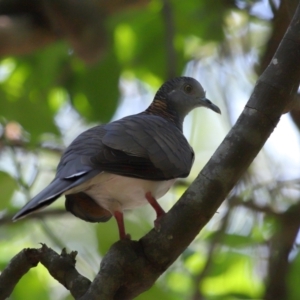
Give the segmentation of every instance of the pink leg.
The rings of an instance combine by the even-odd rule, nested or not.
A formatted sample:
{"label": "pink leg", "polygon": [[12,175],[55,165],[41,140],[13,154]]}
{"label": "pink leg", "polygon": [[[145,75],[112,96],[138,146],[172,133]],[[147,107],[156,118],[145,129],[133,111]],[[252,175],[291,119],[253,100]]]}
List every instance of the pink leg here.
{"label": "pink leg", "polygon": [[119,211],[115,211],[114,214],[114,216],[117,222],[119,233],[120,240],[125,239],[130,239],[130,235],[125,233],[125,228],[123,216],[123,213]]}
{"label": "pink leg", "polygon": [[154,197],[152,196],[151,192],[147,192],[145,196],[150,205],[153,207],[156,212],[157,216],[155,222],[154,220],[154,225],[156,229],[159,229],[160,227],[160,222],[159,224],[160,219],[164,214],[165,216],[165,212]]}

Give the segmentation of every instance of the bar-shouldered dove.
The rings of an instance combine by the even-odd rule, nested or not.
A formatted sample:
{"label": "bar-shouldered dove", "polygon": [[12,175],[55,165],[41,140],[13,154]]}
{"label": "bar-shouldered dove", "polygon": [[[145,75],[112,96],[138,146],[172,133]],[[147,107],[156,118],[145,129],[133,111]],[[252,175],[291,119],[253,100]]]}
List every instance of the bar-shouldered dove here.
{"label": "bar-shouldered dove", "polygon": [[93,222],[107,222],[113,215],[116,219],[118,224],[120,239],[127,238],[122,211],[150,203],[157,213],[157,221],[165,213],[156,200],[166,194],[176,179],[188,176],[194,161],[194,152],[183,134],[182,129],[184,118],[193,109],[199,107],[206,107],[220,114],[220,109],[206,98],[204,90],[198,81],[189,77],[179,77],[170,80],[163,84],[156,94],[153,101],[145,111],[110,123],[94,127],[80,134],[65,151],[59,163],[54,180],[43,190],[30,201],[13,217],[14,221],[44,207],[49,205],[62,195],[66,197],[65,208],[74,215],[86,221]]}

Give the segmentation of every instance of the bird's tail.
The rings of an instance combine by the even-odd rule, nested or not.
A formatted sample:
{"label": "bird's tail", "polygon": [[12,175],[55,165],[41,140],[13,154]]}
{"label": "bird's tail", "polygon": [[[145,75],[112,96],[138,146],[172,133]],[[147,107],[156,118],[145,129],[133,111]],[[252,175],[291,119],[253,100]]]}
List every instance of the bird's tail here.
{"label": "bird's tail", "polygon": [[60,197],[62,193],[68,189],[69,185],[69,183],[63,180],[57,179],[55,179],[43,190],[38,194],[31,200],[13,217],[13,221],[15,221],[26,216],[27,215],[37,211],[44,207],[49,205],[55,201],[56,199]]}

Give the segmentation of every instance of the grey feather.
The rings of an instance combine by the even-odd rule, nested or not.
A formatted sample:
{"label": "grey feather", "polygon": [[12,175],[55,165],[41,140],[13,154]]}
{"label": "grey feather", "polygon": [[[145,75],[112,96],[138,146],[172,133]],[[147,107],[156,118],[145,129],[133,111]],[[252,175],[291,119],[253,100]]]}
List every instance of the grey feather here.
{"label": "grey feather", "polygon": [[19,219],[26,215],[30,214],[32,212],[49,205],[62,195],[61,194],[70,189],[78,185],[95,176],[100,172],[96,171],[92,171],[76,179],[71,180],[61,179],[56,177],[48,186],[39,193],[20,210],[13,218],[13,220]]}
{"label": "grey feather", "polygon": [[184,177],[188,175],[194,160],[194,152],[181,132],[175,125],[158,116],[140,114],[133,117],[128,117],[112,123],[105,125],[106,133],[103,137],[102,141],[104,145],[124,152],[129,155],[147,158],[152,162],[154,166],[162,170],[167,179],[179,177]]}

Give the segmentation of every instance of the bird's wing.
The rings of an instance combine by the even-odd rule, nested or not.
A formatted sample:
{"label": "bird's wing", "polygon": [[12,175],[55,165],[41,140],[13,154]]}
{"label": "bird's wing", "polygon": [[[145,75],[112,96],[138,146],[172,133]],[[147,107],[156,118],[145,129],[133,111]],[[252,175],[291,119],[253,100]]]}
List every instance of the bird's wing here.
{"label": "bird's wing", "polygon": [[[161,180],[188,176],[194,160],[194,154],[193,150],[182,133],[176,126],[162,118],[154,115],[139,114],[132,117],[127,117],[104,126],[106,132],[102,139],[103,145],[115,150],[111,153],[122,160],[122,155],[127,157],[124,162],[128,169],[133,165],[135,169],[129,170],[133,173],[126,175],[148,179]],[[96,165],[98,161],[106,171],[113,171],[114,166],[114,162],[103,167],[103,162],[107,162],[103,156],[103,152],[92,158]],[[146,169],[152,167],[153,176],[152,177]],[[118,164],[123,162],[117,160]],[[121,166],[120,170],[124,170]]]}

